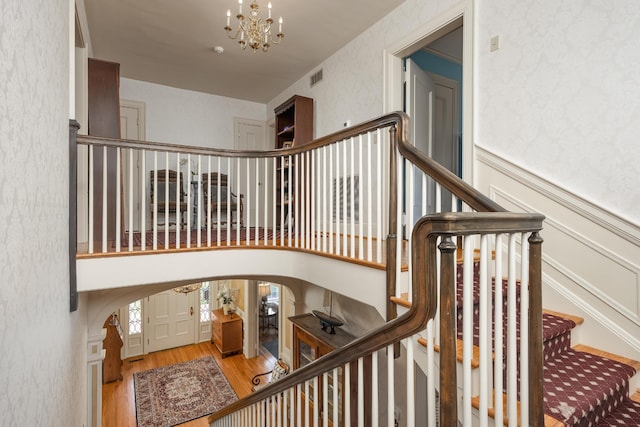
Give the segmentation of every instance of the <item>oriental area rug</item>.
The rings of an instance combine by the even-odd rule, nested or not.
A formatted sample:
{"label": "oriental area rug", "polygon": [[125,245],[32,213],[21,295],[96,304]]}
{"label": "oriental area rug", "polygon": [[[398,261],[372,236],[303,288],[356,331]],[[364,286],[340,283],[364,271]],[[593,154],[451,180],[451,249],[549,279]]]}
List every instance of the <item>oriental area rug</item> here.
{"label": "oriental area rug", "polygon": [[208,415],[237,400],[237,396],[213,358],[209,356],[183,363],[152,369],[134,374],[134,384],[136,404],[137,427],[164,427],[173,426]]}

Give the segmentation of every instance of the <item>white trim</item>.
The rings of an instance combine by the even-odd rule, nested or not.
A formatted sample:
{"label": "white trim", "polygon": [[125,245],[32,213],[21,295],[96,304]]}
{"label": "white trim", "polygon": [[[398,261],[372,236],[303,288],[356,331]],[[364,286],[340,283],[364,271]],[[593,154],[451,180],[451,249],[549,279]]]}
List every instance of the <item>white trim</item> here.
{"label": "white trim", "polygon": [[473,127],[473,115],[474,109],[473,98],[474,77],[473,73],[474,27],[473,0],[464,0],[455,6],[436,17],[415,31],[390,44],[383,49],[383,111],[387,113],[402,109],[403,101],[401,59],[408,56],[452,29],[456,22],[462,20],[463,26],[463,64],[462,89],[463,93],[462,112],[462,165],[461,176],[468,181],[473,178],[473,142],[475,138]]}
{"label": "white trim", "polygon": [[[616,353],[636,359],[640,356],[640,265],[640,227],[494,154],[480,147],[476,147],[476,172],[481,180],[478,184],[479,189],[511,211],[542,212],[547,216],[542,237],[560,247],[550,245],[546,251],[543,244],[543,267],[544,303],[547,308],[574,314],[585,318],[585,322],[576,332],[575,341],[589,345],[616,349]],[[610,288],[603,275],[617,281],[614,289]]]}
{"label": "white trim", "polygon": [[640,247],[640,227],[630,221],[584,199],[512,163],[505,160],[481,147],[476,147],[476,160],[510,177],[516,181],[547,197],[560,203],[567,208],[582,216],[635,245]]}
{"label": "white trim", "polygon": [[462,60],[454,56],[450,55],[447,54],[438,50],[433,49],[427,46],[422,49],[424,51],[432,55],[437,56],[446,60],[450,62],[456,63],[462,65]]}
{"label": "white trim", "polygon": [[[89,28],[88,21],[86,13],[86,9],[84,0],[75,0],[75,13],[77,16],[76,18],[81,30],[82,35],[82,39],[84,43],[84,47],[87,49],[88,57],[93,57],[92,43]],[[72,39],[74,40],[74,46],[75,44],[75,35]],[[72,0],[71,3],[74,3],[74,1]]]}
{"label": "white trim", "polygon": [[[636,277],[636,289],[640,280],[640,266],[626,259],[620,254],[610,250],[596,241],[555,219],[548,217],[544,220],[546,230],[550,226],[566,237],[562,239],[571,239],[596,252],[601,258],[605,258],[613,264],[616,264]],[[640,326],[640,315],[638,311],[634,312],[625,307],[596,285],[587,277],[580,276],[557,260],[543,251],[543,262],[551,266],[556,270],[607,305],[636,324]],[[515,205],[524,212],[535,212],[534,208],[510,194],[496,187],[491,184],[489,197],[499,203],[497,196]]]}
{"label": "white trim", "polygon": [[586,313],[589,313],[593,320],[596,321],[610,332],[614,336],[618,338],[637,352],[640,353],[640,340],[603,315],[598,309],[588,303],[577,295],[568,291],[565,287],[548,275],[543,273],[543,283],[565,298]]}

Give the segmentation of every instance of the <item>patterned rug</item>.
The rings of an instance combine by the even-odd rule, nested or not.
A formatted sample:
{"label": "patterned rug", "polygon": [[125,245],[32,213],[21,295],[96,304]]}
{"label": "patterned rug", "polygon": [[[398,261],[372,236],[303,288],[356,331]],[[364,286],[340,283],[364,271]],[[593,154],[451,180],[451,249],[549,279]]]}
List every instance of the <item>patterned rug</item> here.
{"label": "patterned rug", "polygon": [[136,403],[136,418],[138,427],[162,427],[173,426],[208,415],[237,400],[237,396],[213,358],[209,356],[195,360],[169,366],[152,369],[134,374],[134,384]]}

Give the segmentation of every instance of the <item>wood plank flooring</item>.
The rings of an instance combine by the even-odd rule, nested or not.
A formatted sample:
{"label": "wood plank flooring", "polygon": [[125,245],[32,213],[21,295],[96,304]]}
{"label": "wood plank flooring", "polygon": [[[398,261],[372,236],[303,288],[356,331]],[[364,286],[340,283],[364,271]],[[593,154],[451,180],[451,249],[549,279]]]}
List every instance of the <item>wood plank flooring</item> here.
{"label": "wood plank flooring", "polygon": [[[123,360],[123,380],[102,385],[102,427],[136,427],[135,396],[133,378],[134,373],[162,366],[166,366],[212,355],[240,399],[251,393],[251,378],[256,374],[269,371],[277,360],[261,346],[260,356],[248,360],[241,354],[229,356],[223,359],[214,345],[209,342],[196,344],[152,353]],[[180,425],[191,427],[203,427],[208,425],[206,416],[189,422]]]}

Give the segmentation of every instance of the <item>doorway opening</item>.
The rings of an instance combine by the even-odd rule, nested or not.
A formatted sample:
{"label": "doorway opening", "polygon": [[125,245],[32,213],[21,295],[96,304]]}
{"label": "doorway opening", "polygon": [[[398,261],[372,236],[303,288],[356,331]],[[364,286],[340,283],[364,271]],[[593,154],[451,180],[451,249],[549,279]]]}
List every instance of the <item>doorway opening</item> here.
{"label": "doorway opening", "polygon": [[[454,8],[428,22],[412,33],[405,36],[385,48],[384,61],[385,75],[384,98],[384,108],[386,112],[404,110],[409,101],[405,98],[405,64],[409,58],[416,64],[416,68],[422,68],[425,57],[435,60],[441,64],[434,64],[432,69],[427,71],[434,81],[438,79],[438,86],[454,91],[453,81],[457,86],[457,96],[449,95],[456,104],[457,114],[452,114],[452,119],[457,120],[457,124],[453,123],[447,128],[435,129],[445,135],[447,129],[453,134],[454,141],[447,146],[448,150],[436,150],[433,157],[453,159],[449,167],[460,177],[469,182],[473,181],[472,165],[473,151],[473,4],[471,0],[461,2]],[[442,69],[442,63],[448,63],[450,70],[446,71]],[[411,126],[418,122],[412,118]],[[455,69],[455,75],[450,74],[451,69]],[[413,129],[408,133],[413,134]]]}
{"label": "doorway opening", "polygon": [[279,324],[280,302],[280,286],[278,285],[266,282],[261,282],[258,286],[259,307],[258,311],[259,323],[259,345],[274,356],[276,359],[280,357],[279,346]]}

